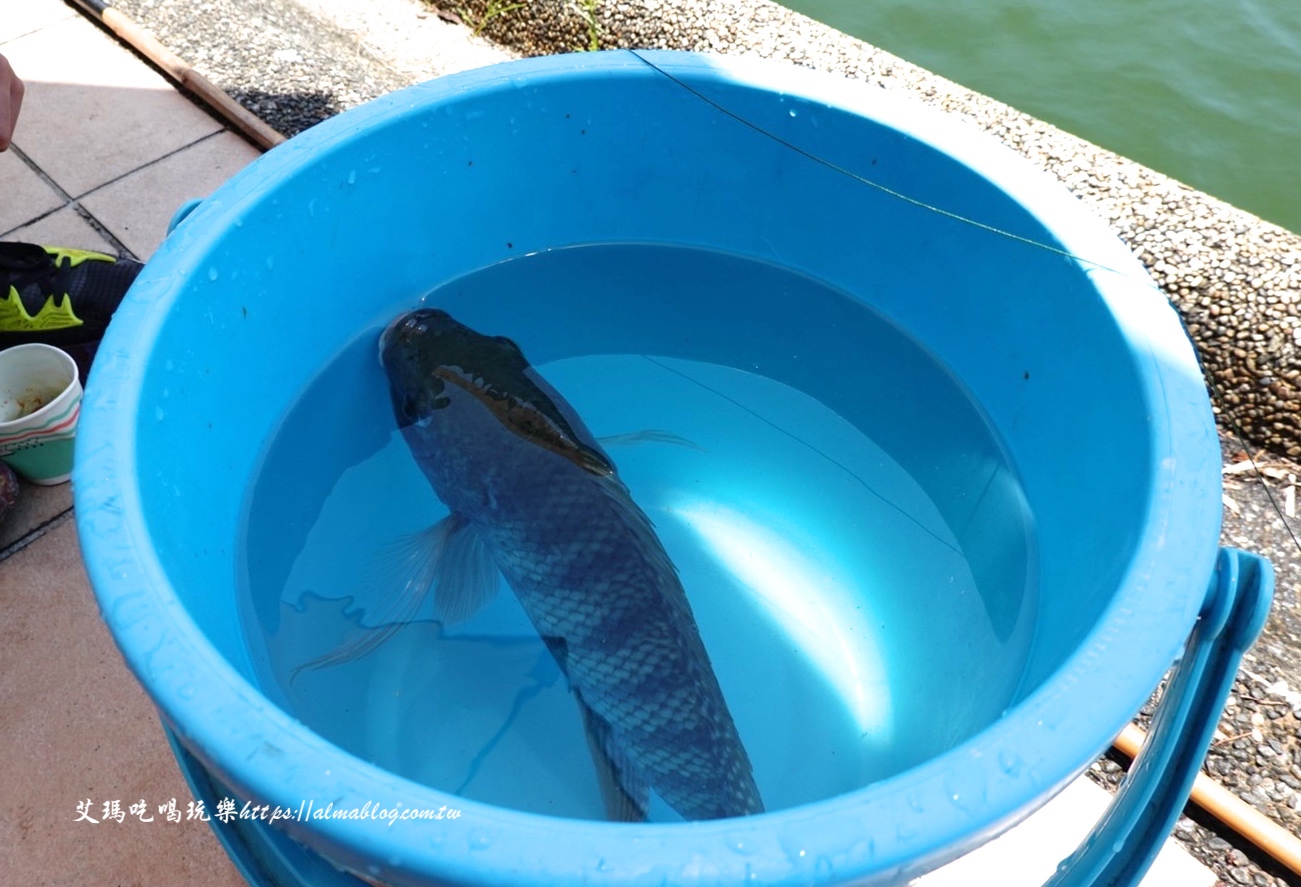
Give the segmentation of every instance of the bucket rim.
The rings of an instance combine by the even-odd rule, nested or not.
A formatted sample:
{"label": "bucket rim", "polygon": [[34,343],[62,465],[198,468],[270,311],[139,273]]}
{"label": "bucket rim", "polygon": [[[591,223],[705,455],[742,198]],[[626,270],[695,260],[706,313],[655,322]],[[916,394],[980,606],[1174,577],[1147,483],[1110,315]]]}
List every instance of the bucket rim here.
{"label": "bucket rim", "polygon": [[[1126,686],[1148,693],[1176,656],[1200,609],[1215,557],[1220,512],[1204,507],[1211,493],[1218,504],[1219,464],[1214,425],[1195,356],[1173,312],[1132,254],[1054,179],[968,125],[877,88],[778,62],[667,51],[611,51],[506,62],[411,87],[340,115],[282,145],[232,178],[178,227],[127,299],[104,341],[83,410],[74,479],[77,522],[88,571],[103,614],[130,666],[187,748],[232,788],[267,803],[296,809],[300,800],[335,801],[336,807],[458,808],[463,815],[431,826],[422,820],[326,820],[285,826],[296,839],[369,877],[435,877],[458,883],[551,884],[583,875],[593,883],[651,884],[690,878],[699,883],[818,883],[888,871],[907,877],[961,854],[1017,821],[1079,774],[1133,713],[1112,698],[1078,706],[1073,698],[1096,681],[1095,664],[1122,644],[1133,665]],[[661,78],[667,73],[704,90],[720,84],[772,91],[833,106],[891,126],[955,158],[1023,204],[1073,255],[1088,257],[1096,287],[1131,344],[1145,398],[1152,409],[1150,512],[1121,588],[1096,629],[1053,676],[1000,720],[942,755],[888,779],[824,801],[742,819],[655,825],[616,824],[545,816],[482,804],[420,785],[368,764],[313,733],[262,695],[216,650],[183,608],[150,544],[136,477],[135,407],[151,349],[175,294],[168,279],[196,270],[185,256],[210,244],[237,219],[250,192],[319,158],[365,127],[380,127],[476,93],[592,77]],[[1021,753],[1027,731],[1050,737],[1053,755]],[[1164,628],[1138,645],[1123,633],[1133,626]],[[1191,584],[1199,591],[1177,602],[1157,590]],[[286,764],[295,772],[295,785],[285,787]]]}

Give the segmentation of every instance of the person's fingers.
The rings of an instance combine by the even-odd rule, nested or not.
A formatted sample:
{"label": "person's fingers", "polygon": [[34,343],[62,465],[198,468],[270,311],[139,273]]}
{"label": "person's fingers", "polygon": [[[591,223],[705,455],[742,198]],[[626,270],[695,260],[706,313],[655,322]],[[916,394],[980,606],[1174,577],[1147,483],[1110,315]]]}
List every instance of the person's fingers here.
{"label": "person's fingers", "polygon": [[23,81],[15,76],[12,81],[10,88],[11,103],[10,108],[10,124],[8,130],[6,148],[11,140],[22,105],[25,94],[25,85]]}
{"label": "person's fingers", "polygon": [[13,71],[7,59],[0,54],[0,151],[4,151],[9,147],[21,107],[26,87]]}

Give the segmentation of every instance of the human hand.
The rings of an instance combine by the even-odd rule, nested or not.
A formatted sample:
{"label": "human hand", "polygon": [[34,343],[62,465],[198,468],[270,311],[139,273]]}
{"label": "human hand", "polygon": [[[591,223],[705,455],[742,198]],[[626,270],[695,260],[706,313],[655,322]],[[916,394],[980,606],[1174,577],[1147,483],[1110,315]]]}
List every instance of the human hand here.
{"label": "human hand", "polygon": [[20,110],[25,89],[24,85],[14,72],[7,59],[0,54],[0,151],[4,151],[9,147]]}

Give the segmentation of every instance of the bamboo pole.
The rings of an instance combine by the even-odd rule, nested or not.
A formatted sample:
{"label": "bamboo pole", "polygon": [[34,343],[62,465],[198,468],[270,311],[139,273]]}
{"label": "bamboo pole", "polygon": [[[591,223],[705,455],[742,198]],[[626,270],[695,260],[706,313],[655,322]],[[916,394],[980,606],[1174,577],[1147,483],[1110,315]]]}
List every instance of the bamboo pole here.
{"label": "bamboo pole", "polygon": [[195,94],[235,128],[265,151],[285,141],[285,137],[250,112],[160,43],[153,35],[113,8],[104,0],[73,0],[77,5],[101,22],[121,39],[163,70],[179,84]]}
{"label": "bamboo pole", "polygon": [[[1204,774],[1199,772],[1195,778],[1190,797],[1191,802],[1221,821],[1294,873],[1301,875],[1301,839],[1289,832]],[[1136,757],[1147,737],[1142,729],[1131,723],[1125,727],[1113,744],[1117,749],[1132,759]]]}

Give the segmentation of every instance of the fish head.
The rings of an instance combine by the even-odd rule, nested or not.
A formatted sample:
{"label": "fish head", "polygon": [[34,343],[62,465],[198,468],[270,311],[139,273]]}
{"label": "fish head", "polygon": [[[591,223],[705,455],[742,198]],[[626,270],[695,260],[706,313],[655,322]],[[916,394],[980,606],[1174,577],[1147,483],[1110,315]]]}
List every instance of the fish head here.
{"label": "fish head", "polygon": [[400,428],[441,426],[452,433],[461,416],[453,408],[453,389],[458,389],[491,413],[505,431],[566,458],[587,471],[603,475],[613,474],[614,468],[602,451],[583,440],[565,413],[572,412],[555,391],[534,372],[517,343],[505,336],[488,336],[462,324],[440,309],[424,308],[397,316],[380,337],[380,360],[388,376],[393,412]]}
{"label": "fish head", "polygon": [[514,343],[502,337],[495,338],[482,335],[456,321],[447,312],[435,309],[423,309],[402,314],[391,323],[380,338],[380,359],[390,382],[390,394],[395,417],[400,427],[430,425],[452,402],[447,390],[449,383],[467,390],[491,390],[490,377],[505,377],[527,363]]}

